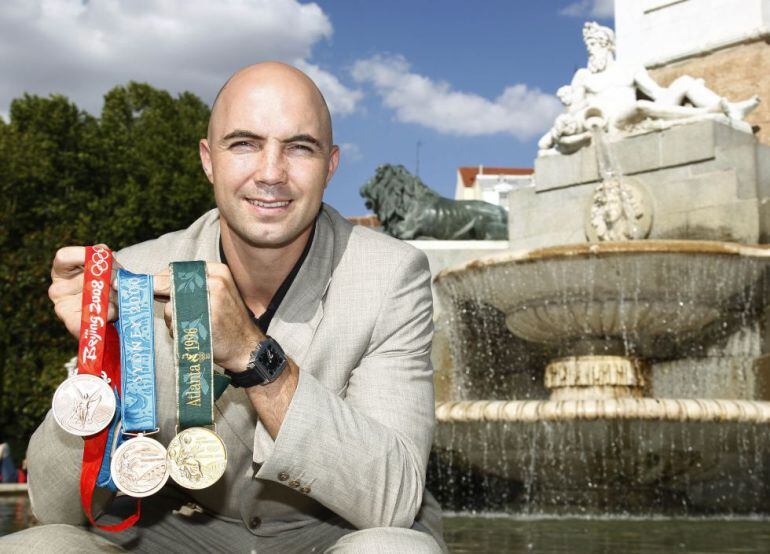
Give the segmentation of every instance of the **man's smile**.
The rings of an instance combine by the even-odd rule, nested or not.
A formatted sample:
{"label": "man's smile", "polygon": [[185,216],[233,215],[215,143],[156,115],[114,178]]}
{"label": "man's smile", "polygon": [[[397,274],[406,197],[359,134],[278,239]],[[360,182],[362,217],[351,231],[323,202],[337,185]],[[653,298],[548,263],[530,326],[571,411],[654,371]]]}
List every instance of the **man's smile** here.
{"label": "man's smile", "polygon": [[292,203],[292,200],[276,200],[258,199],[246,198],[245,200],[249,203],[252,208],[261,213],[266,213],[275,214],[283,212],[287,210],[289,205]]}

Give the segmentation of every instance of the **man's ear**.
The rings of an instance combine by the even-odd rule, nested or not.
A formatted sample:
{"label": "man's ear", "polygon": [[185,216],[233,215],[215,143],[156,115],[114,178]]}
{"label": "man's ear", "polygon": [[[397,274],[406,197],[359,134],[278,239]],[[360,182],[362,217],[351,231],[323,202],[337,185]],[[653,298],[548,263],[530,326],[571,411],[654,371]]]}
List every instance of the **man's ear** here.
{"label": "man's ear", "polygon": [[326,187],[331,180],[339,164],[340,152],[338,145],[332,145],[331,151],[329,159],[328,169],[325,183],[324,188]]}
{"label": "man's ear", "polygon": [[203,170],[207,177],[209,181],[213,184],[213,171],[211,158],[211,154],[207,139],[204,138],[199,141],[199,154]]}

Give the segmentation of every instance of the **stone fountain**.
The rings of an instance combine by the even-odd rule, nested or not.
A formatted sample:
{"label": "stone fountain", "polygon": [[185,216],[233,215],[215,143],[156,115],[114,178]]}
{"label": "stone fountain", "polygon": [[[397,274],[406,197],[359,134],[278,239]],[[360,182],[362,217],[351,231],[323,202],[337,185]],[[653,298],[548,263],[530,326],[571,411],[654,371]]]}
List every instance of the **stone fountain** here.
{"label": "stone fountain", "polygon": [[446,508],[480,508],[552,513],[770,513],[770,372],[766,323],[770,301],[768,229],[770,225],[770,147],[758,144],[743,117],[758,104],[758,97],[732,103],[709,90],[703,81],[684,77],[663,89],[643,69],[614,61],[614,36],[608,28],[589,22],[583,30],[590,61],[559,94],[566,108],[539,145],[534,187],[515,192],[510,199],[509,235],[511,250],[440,272],[434,283],[446,311],[454,365],[453,400],[438,403],[432,479]]}

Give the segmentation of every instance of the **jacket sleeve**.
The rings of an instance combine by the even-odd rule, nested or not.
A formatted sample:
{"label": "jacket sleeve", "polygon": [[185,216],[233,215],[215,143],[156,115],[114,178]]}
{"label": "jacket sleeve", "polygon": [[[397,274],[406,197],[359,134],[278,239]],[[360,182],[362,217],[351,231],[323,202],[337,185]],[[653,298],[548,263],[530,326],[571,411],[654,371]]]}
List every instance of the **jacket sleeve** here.
{"label": "jacket sleeve", "polygon": [[433,330],[430,273],[426,257],[421,251],[409,252],[394,274],[379,312],[368,347],[358,366],[353,369],[346,390],[338,394],[328,389],[312,375],[300,369],[298,385],[272,450],[255,477],[288,484],[318,501],[359,528],[389,526],[410,527],[421,505],[427,464],[434,426],[434,396],[430,353]]}
{"label": "jacket sleeve", "polygon": [[[67,433],[57,425],[50,410],[46,417],[36,430],[30,440],[27,452],[29,494],[33,513],[41,524],[61,523],[81,525],[87,521],[81,506],[80,495],[80,475],[84,442],[82,438]],[[93,510],[95,514],[99,514],[112,498],[112,494],[98,488],[94,495]]]}

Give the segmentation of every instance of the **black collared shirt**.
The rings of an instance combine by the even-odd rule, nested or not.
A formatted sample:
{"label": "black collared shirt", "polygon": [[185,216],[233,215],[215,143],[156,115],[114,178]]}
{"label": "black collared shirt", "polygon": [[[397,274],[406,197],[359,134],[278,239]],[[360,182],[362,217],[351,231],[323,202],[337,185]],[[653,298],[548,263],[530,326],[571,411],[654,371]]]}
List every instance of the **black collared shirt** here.
{"label": "black collared shirt", "polygon": [[[292,284],[309,252],[314,238],[315,228],[315,220],[314,222],[307,243],[300,257],[290,272],[277,290],[264,313],[258,317],[249,309],[249,313],[253,322],[259,327],[262,332],[266,334],[269,326],[282,301]],[[219,252],[222,263],[227,264],[226,258],[220,236],[219,245]]]}

